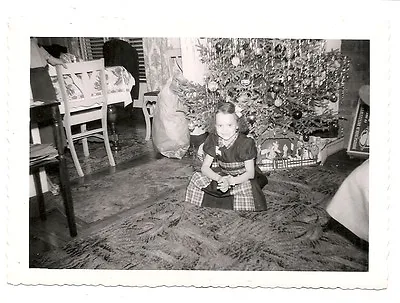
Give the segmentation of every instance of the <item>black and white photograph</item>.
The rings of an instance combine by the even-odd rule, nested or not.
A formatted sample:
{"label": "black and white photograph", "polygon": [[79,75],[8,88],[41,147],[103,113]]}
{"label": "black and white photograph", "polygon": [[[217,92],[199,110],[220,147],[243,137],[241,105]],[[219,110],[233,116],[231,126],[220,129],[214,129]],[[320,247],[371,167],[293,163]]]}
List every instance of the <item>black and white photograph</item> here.
{"label": "black and white photograph", "polygon": [[7,120],[8,148],[7,223],[7,278],[11,284],[38,285],[72,285],[154,287],[238,287],[380,289],[387,287],[390,249],[390,184],[392,151],[388,145],[393,134],[388,129],[397,112],[390,110],[389,71],[394,69],[389,52],[392,30],[385,18],[369,21],[361,16],[351,18],[350,8],[335,17],[305,13],[302,22],[274,17],[246,22],[226,13],[220,16],[237,23],[222,22],[215,13],[204,19],[181,15],[164,23],[154,15],[150,25],[126,17],[86,19],[73,7],[70,17],[58,18],[14,18],[8,25],[9,73],[7,114],[13,113]]}
{"label": "black and white photograph", "polygon": [[[346,149],[359,101],[369,106],[369,40],[233,38],[31,37],[31,122],[30,163],[33,183],[30,187],[29,266],[33,268],[69,269],[291,271],[368,271],[369,191],[369,158],[349,155]],[[57,114],[48,122],[34,120],[52,112]],[[48,154],[50,146],[58,148],[58,154]],[[55,140],[53,130],[54,120],[58,127]],[[48,188],[37,192],[39,182]],[[45,165],[56,156],[56,165]]]}

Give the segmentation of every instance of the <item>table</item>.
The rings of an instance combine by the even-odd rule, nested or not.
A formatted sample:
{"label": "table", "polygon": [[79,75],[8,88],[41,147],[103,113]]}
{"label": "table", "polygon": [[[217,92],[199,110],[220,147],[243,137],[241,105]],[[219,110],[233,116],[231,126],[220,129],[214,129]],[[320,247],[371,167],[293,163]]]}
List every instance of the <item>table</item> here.
{"label": "table", "polygon": [[[114,66],[112,67],[106,67],[105,72],[108,94],[108,118],[111,128],[111,132],[110,136],[113,150],[118,150],[120,149],[117,131],[115,126],[117,118],[116,110],[114,105],[123,102],[124,108],[133,102],[131,95],[132,88],[135,84],[135,80],[131,74],[122,66]],[[71,100],[70,104],[71,110],[74,108],[74,100],[82,99],[83,96],[80,90],[73,82],[70,76],[65,75],[64,78],[68,95]],[[65,113],[64,105],[62,101],[61,92],[57,78],[57,76],[52,76],[57,74],[54,66],[49,66],[49,70],[54,88],[55,88],[57,99],[60,103],[59,109],[61,114]],[[96,89],[101,96],[101,87],[95,87],[95,91]],[[86,107],[80,106],[80,110]]]}
{"label": "table", "polygon": [[59,167],[60,188],[64,203],[65,211],[67,218],[70,234],[73,238],[77,235],[77,231],[75,219],[73,203],[65,155],[64,154],[64,147],[62,141],[62,135],[63,129],[61,117],[59,109],[60,102],[56,101],[44,102],[31,100],[30,111],[31,123],[34,123],[46,121],[50,119],[53,125],[53,132],[56,144],[56,148],[58,153],[58,157],[51,159],[42,161],[34,164],[30,164],[30,172],[33,176],[39,207],[40,216],[42,220],[46,219],[44,199],[39,173],[41,168],[47,165],[57,163]]}

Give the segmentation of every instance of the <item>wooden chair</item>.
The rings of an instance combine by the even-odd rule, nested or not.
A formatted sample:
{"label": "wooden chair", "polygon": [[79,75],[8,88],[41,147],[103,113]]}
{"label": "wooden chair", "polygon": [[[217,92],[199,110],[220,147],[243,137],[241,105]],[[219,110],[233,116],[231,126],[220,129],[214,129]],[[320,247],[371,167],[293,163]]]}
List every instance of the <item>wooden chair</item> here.
{"label": "wooden chair", "polygon": [[147,89],[147,84],[144,82],[140,82],[139,85],[139,102],[141,105],[143,113],[145,119],[146,129],[146,134],[145,139],[146,141],[150,140],[151,136],[151,118],[153,118],[154,108],[156,105],[158,100],[158,96],[160,91],[152,91],[148,92]]}
{"label": "wooden chair", "polygon": [[[103,139],[105,146],[110,166],[116,166],[111,149],[108,135],[107,124],[107,91],[105,75],[104,59],[97,60],[67,64],[67,69],[60,65],[57,66],[56,71],[57,78],[60,88],[64,110],[63,124],[65,129],[68,145],[76,168],[79,176],[83,177],[84,175],[78,159],[74,144],[75,141],[81,140],[85,157],[89,157],[88,137],[95,137]],[[68,91],[73,87],[81,92],[80,98],[76,99],[70,99]],[[97,120],[101,120],[101,127],[88,130],[85,124]],[[80,132],[72,134],[72,128],[74,125],[80,125]]]}

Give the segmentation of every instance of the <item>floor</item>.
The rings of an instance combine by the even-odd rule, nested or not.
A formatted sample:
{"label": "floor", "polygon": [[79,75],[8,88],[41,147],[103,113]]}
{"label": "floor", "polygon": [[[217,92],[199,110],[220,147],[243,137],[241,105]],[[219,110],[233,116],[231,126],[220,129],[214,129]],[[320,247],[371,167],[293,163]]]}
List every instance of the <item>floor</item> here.
{"label": "floor", "polygon": [[[70,156],[68,160],[68,164],[72,186],[83,184],[94,178],[100,178],[134,166],[141,166],[162,156],[155,151],[151,140],[145,142],[145,124],[141,110],[129,108],[118,108],[119,118],[117,126],[123,148],[114,154],[115,160],[117,164],[115,168],[109,168],[107,164],[106,155],[101,143],[91,143],[91,157],[82,161],[82,167],[86,175],[82,178],[78,178]],[[65,217],[59,209],[53,205],[46,205],[48,214],[46,221],[41,221],[38,217],[37,206],[33,197],[30,202],[29,255],[33,256],[66,244],[70,239]],[[341,122],[344,130],[345,146],[347,145],[358,97],[358,89],[364,84],[369,84],[369,51],[368,44],[354,41],[347,41],[342,44],[343,52],[351,58],[352,62],[350,72],[350,79],[346,87],[345,99],[340,106],[340,116],[344,118]],[[363,160],[349,157],[344,149],[327,158],[325,166],[337,169],[352,169],[359,165]],[[92,225],[77,220],[78,229],[101,228],[114,219],[107,218]],[[56,171],[49,169],[50,180],[54,175]],[[187,155],[185,161],[191,161],[191,155]],[[46,196],[52,195],[49,191]]]}
{"label": "floor", "polygon": [[[119,117],[117,129],[119,135],[121,150],[113,153],[116,164],[116,167],[109,167],[107,157],[103,143],[99,143],[95,142],[89,143],[90,157],[85,159],[80,145],[76,148],[85,177],[79,177],[74,166],[70,153],[67,150],[67,165],[70,178],[71,187],[79,187],[92,180],[101,178],[107,175],[112,175],[119,171],[146,164],[162,156],[156,152],[153,147],[152,141],[145,141],[145,124],[142,111],[135,109],[118,107],[118,113]],[[62,247],[70,238],[66,218],[60,205],[53,203],[56,198],[50,191],[45,193],[45,198],[47,217],[46,221],[40,221],[37,203],[35,197],[31,198],[29,204],[30,224],[29,228],[30,238],[30,254],[39,254],[57,247]],[[95,227],[77,219],[77,225],[78,231],[83,229],[92,228],[101,228],[113,218],[109,218],[103,222],[97,223]],[[51,183],[58,185],[57,167],[48,167],[47,172]],[[79,203],[79,201],[74,201],[74,203]]]}

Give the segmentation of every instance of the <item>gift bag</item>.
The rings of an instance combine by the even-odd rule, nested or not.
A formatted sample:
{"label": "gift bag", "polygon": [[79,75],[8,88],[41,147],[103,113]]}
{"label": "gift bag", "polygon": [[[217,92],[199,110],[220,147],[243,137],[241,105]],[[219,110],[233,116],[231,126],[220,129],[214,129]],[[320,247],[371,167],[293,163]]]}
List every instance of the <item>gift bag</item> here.
{"label": "gift bag", "polygon": [[182,106],[176,94],[171,89],[171,85],[174,85],[174,81],[175,77],[171,77],[166,84],[161,90],[158,97],[157,105],[154,110],[152,129],[152,133],[153,143],[157,150],[163,155],[169,158],[176,158],[180,159],[184,156],[188,149],[190,144],[190,136],[188,126],[188,122]]}

